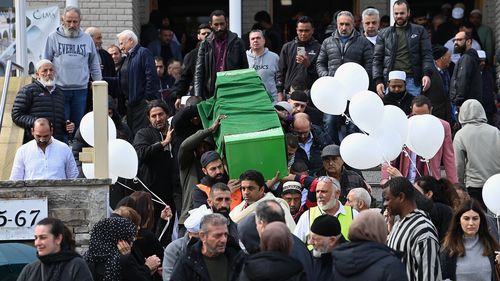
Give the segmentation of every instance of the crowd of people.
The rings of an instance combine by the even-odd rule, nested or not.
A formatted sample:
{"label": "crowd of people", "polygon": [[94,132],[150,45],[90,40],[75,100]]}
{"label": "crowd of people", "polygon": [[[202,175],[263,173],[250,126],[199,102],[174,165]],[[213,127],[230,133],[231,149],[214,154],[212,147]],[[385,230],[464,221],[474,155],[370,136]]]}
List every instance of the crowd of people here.
{"label": "crowd of people", "polygon": [[[412,12],[406,0],[397,0],[393,6],[394,25],[381,28],[381,18],[376,8],[366,8],[361,15],[362,26],[356,28],[354,15],[347,10],[336,13],[329,33],[316,39],[314,21],[303,15],[296,20],[296,38],[281,45],[282,41],[265,12],[258,13],[259,23],[243,39],[229,30],[226,14],[221,9],[211,12],[209,23],[199,25],[196,48],[186,51],[166,21],[152,29],[153,36],[145,41],[128,29],[116,34],[118,44],[103,50],[101,31],[95,27],[80,29],[81,13],[77,7],[64,9],[61,26],[48,37],[43,59],[36,64],[35,81],[21,89],[15,100],[12,112],[12,121],[26,130],[24,144],[16,153],[11,180],[83,178],[78,153],[88,145],[81,137],[79,126],[82,116],[91,109],[92,92],[88,81],[106,80],[109,86],[108,112],[117,129],[117,136],[132,143],[139,160],[137,180],[119,179],[120,184],[110,187],[110,216],[99,221],[92,228],[88,251],[81,256],[75,252],[70,230],[60,220],[49,218],[40,221],[35,228],[35,240],[39,261],[25,267],[18,280],[429,280],[498,280],[499,264],[498,224],[484,204],[481,191],[486,179],[500,172],[500,132],[497,126],[496,85],[492,68],[494,49],[491,29],[481,23],[481,10],[470,11],[468,21],[464,20],[465,6],[445,4],[430,24],[425,16]],[[347,61],[361,64],[370,78],[369,89],[377,93],[385,104],[397,106],[409,116],[431,113],[441,120],[445,134],[441,148],[426,166],[419,155],[406,146],[397,159],[381,166],[382,202],[372,195],[372,188],[360,171],[343,162],[340,146],[343,137],[360,130],[342,115],[330,115],[319,111],[311,101],[310,88],[319,77],[334,76],[338,68]],[[215,96],[217,72],[253,68],[261,78],[262,86],[274,107],[285,135],[288,174],[265,179],[262,172],[249,169],[235,179],[229,177],[225,159],[217,151],[214,139],[227,116],[216,116],[211,127],[203,128],[197,104]],[[152,32],[144,28],[142,38]]]}

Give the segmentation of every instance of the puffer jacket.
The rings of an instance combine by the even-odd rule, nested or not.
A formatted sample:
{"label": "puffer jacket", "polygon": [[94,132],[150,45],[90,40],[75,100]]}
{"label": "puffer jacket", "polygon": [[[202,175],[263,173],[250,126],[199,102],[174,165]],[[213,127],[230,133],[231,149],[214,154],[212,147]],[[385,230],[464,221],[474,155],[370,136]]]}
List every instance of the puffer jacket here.
{"label": "puffer jacket", "polygon": [[471,48],[462,55],[454,68],[453,74],[450,80],[450,99],[454,105],[461,106],[464,101],[470,99],[475,99],[482,103],[483,92],[482,79],[479,63],[480,64],[479,57],[476,50]]}
{"label": "puffer jacket", "polygon": [[64,95],[57,86],[51,94],[39,81],[34,81],[34,82],[23,87],[20,90],[15,98],[11,115],[13,122],[17,125],[25,129],[25,134],[24,143],[32,139],[31,132],[31,128],[35,120],[42,117],[47,118],[53,125],[54,131],[53,135],[57,140],[64,141],[65,126],[64,105]]}
{"label": "puffer jacket", "polygon": [[[215,94],[216,69],[216,65],[214,52],[215,46],[214,37],[214,33],[212,33],[201,43],[198,51],[194,77],[194,96],[200,96],[205,99],[209,98]],[[225,70],[230,71],[228,70],[244,69],[248,68],[248,64],[245,46],[242,39],[237,36],[237,34],[228,30],[228,34],[227,51],[225,57]]]}
{"label": "puffer jacket", "polygon": [[[431,44],[427,31],[422,26],[408,23],[406,27],[407,43],[411,58],[412,72],[413,70],[415,84],[420,85],[422,76],[426,75],[430,77],[432,73],[432,68],[434,64],[432,53]],[[395,70],[393,67],[398,47],[397,43],[398,41],[395,26],[391,26],[380,31],[378,36],[373,55],[373,79],[375,79],[377,84],[384,83],[387,81],[389,72]]]}
{"label": "puffer jacket", "polygon": [[331,36],[323,41],[317,61],[316,68],[317,66],[317,72],[319,77],[328,76],[334,76],[337,69],[343,64],[349,62],[357,63],[364,67],[370,77],[371,77],[373,56],[373,51],[372,44],[356,30],[353,30],[348,40],[345,44],[341,42],[340,37],[337,30]]}

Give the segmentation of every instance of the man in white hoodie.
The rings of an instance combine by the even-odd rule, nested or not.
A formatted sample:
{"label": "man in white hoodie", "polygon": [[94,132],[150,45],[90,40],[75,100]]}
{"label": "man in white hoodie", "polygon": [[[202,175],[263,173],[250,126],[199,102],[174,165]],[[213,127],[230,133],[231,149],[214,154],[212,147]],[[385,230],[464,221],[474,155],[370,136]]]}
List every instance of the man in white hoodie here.
{"label": "man in white hoodie", "polygon": [[262,30],[252,30],[249,34],[250,49],[246,51],[247,58],[249,66],[250,67],[255,69],[262,80],[268,93],[272,99],[273,103],[277,103],[277,91],[276,84],[277,74],[279,70],[278,66],[279,60],[279,56],[275,53],[269,50],[265,45],[266,42]]}
{"label": "man in white hoodie", "polygon": [[455,161],[457,168],[458,183],[466,187],[470,196],[479,201],[485,206],[482,196],[482,188],[486,180],[493,175],[500,173],[500,130],[488,124],[485,112],[480,102],[474,99],[469,99],[462,104],[458,118],[462,127],[456,134],[453,143],[455,154]]}
{"label": "man in white hoodie", "polygon": [[80,121],[86,112],[86,103],[88,92],[88,84],[90,76],[93,81],[102,80],[102,76],[98,53],[91,37],[80,29],[81,15],[80,9],[69,6],[64,9],[62,20],[62,25],[49,35],[46,42],[43,58],[52,61],[57,75],[56,81],[56,86],[61,89],[65,97],[65,119],[75,123],[75,130],[79,127]]}

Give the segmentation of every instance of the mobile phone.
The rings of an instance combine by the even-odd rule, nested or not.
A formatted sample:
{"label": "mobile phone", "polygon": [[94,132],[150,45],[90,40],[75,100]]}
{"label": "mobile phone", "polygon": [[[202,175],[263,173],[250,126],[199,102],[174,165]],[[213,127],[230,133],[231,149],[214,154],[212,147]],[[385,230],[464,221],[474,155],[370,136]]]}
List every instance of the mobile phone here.
{"label": "mobile phone", "polygon": [[304,57],[306,56],[306,52],[305,47],[299,47],[301,46],[297,47],[297,55],[304,56]]}

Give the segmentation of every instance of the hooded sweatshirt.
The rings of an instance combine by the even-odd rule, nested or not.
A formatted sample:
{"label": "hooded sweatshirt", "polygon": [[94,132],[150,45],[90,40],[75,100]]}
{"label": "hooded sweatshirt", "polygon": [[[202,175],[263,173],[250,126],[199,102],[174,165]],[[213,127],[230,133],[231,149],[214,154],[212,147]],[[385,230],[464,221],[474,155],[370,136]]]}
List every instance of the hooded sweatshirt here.
{"label": "hooded sweatshirt", "polygon": [[261,79],[269,95],[272,97],[273,101],[277,101],[277,91],[276,84],[277,74],[278,70],[279,56],[275,53],[265,48],[264,52],[259,56],[257,56],[252,53],[251,49],[246,51],[247,58],[248,62],[250,68],[254,68]]}
{"label": "hooded sweatshirt", "polygon": [[44,58],[50,60],[54,65],[56,75],[56,85],[63,90],[76,90],[87,89],[90,76],[91,75],[93,81],[103,80],[100,67],[99,57],[92,39],[89,35],[80,30],[76,37],[69,37],[64,34],[63,26],[59,26],[56,30],[49,35],[47,39],[44,54]]}
{"label": "hooded sweatshirt", "polygon": [[466,187],[482,188],[486,180],[491,176],[500,172],[500,130],[488,124],[485,112],[481,104],[477,100],[471,99],[464,102],[460,108],[459,121],[463,127],[456,133],[453,143],[455,154],[455,161],[457,168],[458,180],[460,184],[465,184]]}

